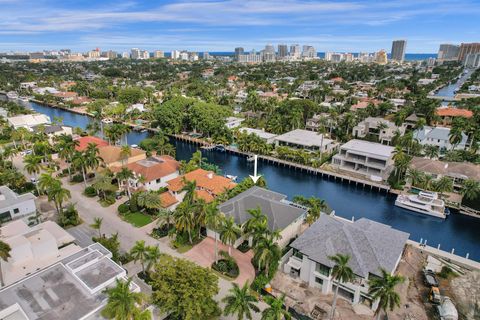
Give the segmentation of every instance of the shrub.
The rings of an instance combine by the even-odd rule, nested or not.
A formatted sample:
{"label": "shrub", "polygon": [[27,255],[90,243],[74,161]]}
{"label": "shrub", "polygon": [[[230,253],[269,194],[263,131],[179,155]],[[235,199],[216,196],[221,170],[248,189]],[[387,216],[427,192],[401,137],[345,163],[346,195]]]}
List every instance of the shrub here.
{"label": "shrub", "polygon": [[236,278],[239,274],[239,269],[237,264],[234,259],[230,258],[228,259],[221,259],[216,262],[218,263],[213,263],[212,266],[213,269],[221,273],[222,274],[232,278]]}
{"label": "shrub", "polygon": [[245,240],[240,246],[239,245],[237,249],[242,252],[245,253],[250,250],[250,246],[249,245],[248,240]]}
{"label": "shrub", "polygon": [[441,270],[438,274],[438,276],[442,278],[447,279],[451,276],[457,276],[457,273],[453,271],[450,267],[446,266],[443,266]]}
{"label": "shrub", "polygon": [[255,291],[260,293],[264,287],[268,284],[269,280],[268,279],[264,274],[259,274],[252,283],[251,288]]}
{"label": "shrub", "polygon": [[71,182],[76,183],[84,182],[83,181],[83,176],[81,174],[77,174],[77,175],[72,176]]}
{"label": "shrub", "polygon": [[119,205],[118,210],[119,214],[124,215],[130,211],[130,207],[126,204],[124,203]]}
{"label": "shrub", "polygon": [[85,188],[84,192],[85,196],[89,197],[93,197],[97,195],[97,193],[94,187],[90,186],[89,186]]}

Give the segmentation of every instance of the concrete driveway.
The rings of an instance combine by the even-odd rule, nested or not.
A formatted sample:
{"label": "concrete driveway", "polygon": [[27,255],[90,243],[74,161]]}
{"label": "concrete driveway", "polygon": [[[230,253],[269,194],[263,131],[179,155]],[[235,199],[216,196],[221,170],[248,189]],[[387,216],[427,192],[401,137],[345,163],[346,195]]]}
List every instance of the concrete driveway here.
{"label": "concrete driveway", "polygon": [[[207,236],[204,240],[195,246],[184,255],[191,260],[204,267],[210,268],[215,260],[215,240]],[[251,250],[246,253],[243,253],[236,249],[231,249],[232,256],[238,264],[239,270],[239,276],[233,281],[241,286],[247,281],[251,284],[255,277],[255,271],[251,261],[253,254]],[[218,241],[218,251],[228,251],[228,246],[225,245]]]}

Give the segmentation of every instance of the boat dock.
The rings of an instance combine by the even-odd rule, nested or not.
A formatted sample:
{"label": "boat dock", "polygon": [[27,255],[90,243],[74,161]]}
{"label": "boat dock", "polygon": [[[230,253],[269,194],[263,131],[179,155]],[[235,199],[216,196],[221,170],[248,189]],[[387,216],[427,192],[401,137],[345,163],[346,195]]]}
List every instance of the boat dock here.
{"label": "boat dock", "polygon": [[[336,172],[334,172],[319,168],[315,168],[305,165],[264,155],[258,155],[258,159],[270,163],[277,164],[275,165],[291,168],[310,173],[310,174],[319,175],[324,178],[331,179],[336,181],[347,182],[350,184],[354,184],[357,186],[368,187],[381,191],[390,192],[390,186],[384,184],[358,178]],[[175,134],[171,136],[185,142],[201,145],[203,150],[212,150],[216,147],[210,148],[212,144],[201,139],[181,134]],[[224,151],[234,154],[243,156],[247,158],[247,162],[252,157],[253,153],[244,152],[230,146],[226,146]]]}

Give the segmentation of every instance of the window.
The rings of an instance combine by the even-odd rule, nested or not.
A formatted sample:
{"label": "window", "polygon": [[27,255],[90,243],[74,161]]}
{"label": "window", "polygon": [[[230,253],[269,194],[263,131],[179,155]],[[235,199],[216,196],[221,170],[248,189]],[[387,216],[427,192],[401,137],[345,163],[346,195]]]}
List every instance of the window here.
{"label": "window", "polygon": [[18,214],[19,213],[19,209],[17,208],[16,208],[13,210],[14,214]]}
{"label": "window", "polygon": [[303,260],[303,254],[296,249],[293,249],[293,256],[301,260]]}
{"label": "window", "polygon": [[330,272],[330,268],[322,264],[318,263],[316,263],[316,266],[315,271],[323,275],[328,276],[329,276]]}
{"label": "window", "polygon": [[315,277],[315,283],[320,284],[318,285],[323,285],[323,279],[319,278],[320,277]]}

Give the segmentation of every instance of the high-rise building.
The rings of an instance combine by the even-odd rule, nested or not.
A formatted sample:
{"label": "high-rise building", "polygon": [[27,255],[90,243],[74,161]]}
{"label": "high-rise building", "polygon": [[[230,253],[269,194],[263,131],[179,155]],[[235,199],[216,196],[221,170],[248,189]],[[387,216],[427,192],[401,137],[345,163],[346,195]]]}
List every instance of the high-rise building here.
{"label": "high-rise building", "polygon": [[140,49],[136,48],[132,48],[131,50],[131,54],[130,55],[131,59],[140,59],[141,54]]}
{"label": "high-rise building", "polygon": [[210,54],[208,52],[204,52],[203,55],[203,60],[210,60],[211,58]]}
{"label": "high-rise building", "polygon": [[437,55],[438,60],[444,60],[442,61],[449,60],[457,60],[459,55],[460,47],[459,45],[447,44],[441,44]]}
{"label": "high-rise building", "polygon": [[117,58],[117,52],[110,50],[106,52],[105,55],[108,59],[113,59]]}
{"label": "high-rise building", "polygon": [[480,53],[471,54],[473,53],[471,53],[466,56],[466,58],[464,64],[467,68],[476,68],[480,67]]}
{"label": "high-rise building", "polygon": [[291,56],[295,58],[300,58],[301,56],[301,52],[300,45],[296,44],[290,46],[290,56]]}
{"label": "high-rise building", "polygon": [[313,46],[305,45],[304,44],[302,52],[302,56],[303,58],[307,58],[311,59],[316,58],[317,54],[316,50],[315,49]]}
{"label": "high-rise building", "polygon": [[258,63],[262,62],[263,56],[263,55],[256,53],[254,49],[250,52],[245,54],[240,54],[238,58],[238,62],[243,63]]}
{"label": "high-rise building", "polygon": [[268,43],[265,47],[264,51],[267,53],[271,53],[275,54],[275,49],[273,45],[269,44]]}
{"label": "high-rise building", "polygon": [[279,44],[278,47],[278,55],[280,58],[284,58],[284,57],[288,56],[288,46],[285,44]]}
{"label": "high-rise building", "polygon": [[172,51],[171,52],[171,59],[176,60],[180,58],[180,51],[178,50],[174,50]]}
{"label": "high-rise building", "polygon": [[460,61],[464,62],[469,54],[473,54],[480,53],[480,43],[461,43],[459,51],[458,61]]}
{"label": "high-rise building", "polygon": [[398,62],[403,62],[405,57],[406,48],[407,42],[406,40],[396,40],[392,42],[391,59]]}
{"label": "high-rise building", "polygon": [[239,61],[239,56],[244,54],[244,48],[242,47],[238,47],[236,48],[235,49],[235,60],[238,61]]}
{"label": "high-rise building", "polygon": [[159,58],[164,58],[164,51],[159,50],[155,50],[157,51],[154,51],[154,58],[158,59]]}
{"label": "high-rise building", "polygon": [[376,62],[379,64],[387,64],[388,60],[386,51],[383,49],[376,53]]}

